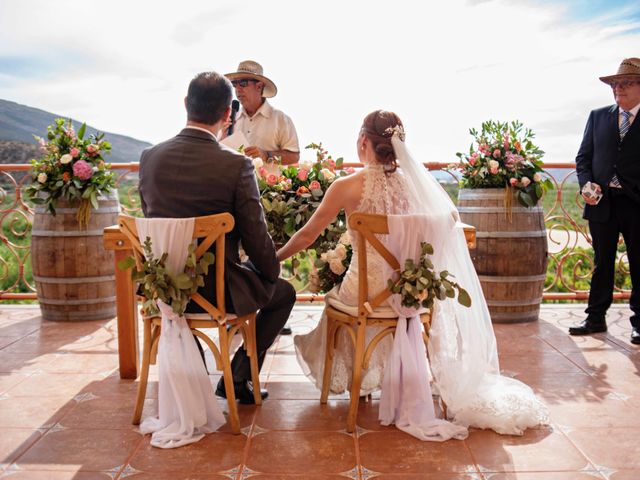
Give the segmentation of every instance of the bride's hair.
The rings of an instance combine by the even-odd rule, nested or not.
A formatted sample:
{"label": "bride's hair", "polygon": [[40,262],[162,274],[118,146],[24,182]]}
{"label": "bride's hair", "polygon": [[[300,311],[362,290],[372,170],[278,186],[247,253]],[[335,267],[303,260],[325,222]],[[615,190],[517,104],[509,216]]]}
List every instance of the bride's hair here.
{"label": "bride's hair", "polygon": [[398,116],[392,112],[381,110],[377,110],[367,115],[363,122],[362,131],[367,138],[371,141],[377,162],[381,164],[385,167],[385,171],[391,173],[395,171],[397,166],[396,156],[391,141],[391,137],[393,133],[392,129],[397,126],[403,126],[402,122]]}

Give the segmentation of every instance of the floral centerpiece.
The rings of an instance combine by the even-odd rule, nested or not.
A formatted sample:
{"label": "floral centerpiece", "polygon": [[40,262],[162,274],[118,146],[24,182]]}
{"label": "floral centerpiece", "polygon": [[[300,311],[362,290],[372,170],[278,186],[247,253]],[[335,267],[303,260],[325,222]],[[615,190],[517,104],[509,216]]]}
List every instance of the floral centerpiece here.
{"label": "floral centerpiece", "polygon": [[431,309],[436,299],[441,300],[448,298],[455,298],[457,293],[457,302],[466,307],[471,307],[471,299],[467,291],[457,283],[452,280],[453,275],[446,271],[436,272],[432,263],[428,256],[434,253],[431,243],[421,242],[421,257],[417,260],[407,259],[403,270],[399,274],[399,278],[395,281],[388,279],[388,288],[392,293],[401,295],[401,304],[406,307],[418,309],[423,308]]}
{"label": "floral centerpiece", "polygon": [[87,226],[92,208],[98,208],[98,197],[111,191],[115,186],[115,176],[110,170],[110,164],[104,162],[103,155],[111,150],[111,144],[104,140],[104,134],[100,133],[85,138],[86,124],[82,125],[76,134],[71,121],[58,118],[47,128],[47,139],[34,136],[39,143],[44,156],[31,161],[32,166],[31,170],[32,182],[26,191],[33,203],[44,205],[47,211],[54,215],[58,200],[62,198],[72,203],[78,203],[77,220],[81,226]]}
{"label": "floral centerpiece", "polygon": [[453,167],[462,172],[461,188],[499,188],[516,189],[519,203],[528,207],[535,206],[546,190],[552,188],[551,180],[542,178],[542,157],[544,153],[533,143],[534,133],[529,129],[523,129],[523,124],[516,120],[510,123],[490,121],[483,122],[480,134],[475,128],[469,130],[474,139],[468,153],[456,153],[461,162]]}

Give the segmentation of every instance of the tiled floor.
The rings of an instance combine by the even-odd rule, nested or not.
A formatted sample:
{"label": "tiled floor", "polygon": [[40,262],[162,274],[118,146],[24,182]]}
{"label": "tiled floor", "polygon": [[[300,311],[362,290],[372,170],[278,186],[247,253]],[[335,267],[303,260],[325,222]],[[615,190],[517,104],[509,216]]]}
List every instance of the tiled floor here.
{"label": "tiled floor", "polygon": [[[130,423],[137,382],[120,380],[117,369],[116,322],[56,323],[41,321],[37,308],[2,305],[0,316],[0,478],[23,479],[227,479],[351,479],[440,480],[467,479],[577,480],[586,479],[640,480],[640,348],[629,344],[629,309],[615,306],[609,313],[609,333],[579,338],[568,337],[567,327],[582,317],[582,306],[544,306],[539,323],[495,326],[503,373],[526,381],[546,401],[552,413],[550,426],[527,431],[523,437],[501,436],[489,431],[473,430],[467,440],[441,443],[421,442],[393,428],[380,426],[377,421],[377,400],[361,404],[356,436],[344,432],[348,397],[332,398],[326,406],[319,403],[319,392],[305,379],[295,360],[291,337],[281,337],[264,363],[263,380],[271,395],[262,407],[240,406],[243,435],[233,436],[226,427],[193,445],[173,450],[157,450]],[[318,320],[318,307],[296,307],[291,323],[295,334],[309,330]],[[144,416],[155,414],[156,383],[153,370]]]}

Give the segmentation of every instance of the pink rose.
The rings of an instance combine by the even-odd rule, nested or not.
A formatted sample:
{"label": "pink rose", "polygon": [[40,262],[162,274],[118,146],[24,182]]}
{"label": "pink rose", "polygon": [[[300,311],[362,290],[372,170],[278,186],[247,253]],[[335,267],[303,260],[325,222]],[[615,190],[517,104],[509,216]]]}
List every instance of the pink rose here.
{"label": "pink rose", "polygon": [[315,180],[309,184],[309,189],[312,190],[316,190],[321,189],[321,186],[319,182]]}
{"label": "pink rose", "polygon": [[336,164],[335,160],[331,159],[329,159],[328,161],[328,165],[329,163],[331,169],[335,169],[336,168]]}
{"label": "pink rose", "polygon": [[476,162],[476,158],[475,156],[471,156],[468,161],[468,163],[472,166],[474,166]]}
{"label": "pink rose", "polygon": [[349,175],[355,173],[355,168],[351,167],[347,167],[345,170],[345,172]]}
{"label": "pink rose", "polygon": [[501,155],[501,153],[500,149],[495,149],[493,153],[493,157],[495,158],[499,158]]}
{"label": "pink rose", "polygon": [[523,177],[521,180],[522,185],[525,187],[527,187],[531,182],[531,180],[527,177]]}
{"label": "pink rose", "polygon": [[79,151],[76,147],[70,149],[70,153],[73,158],[77,158],[78,157],[80,152]]}
{"label": "pink rose", "polygon": [[91,178],[93,173],[93,169],[87,162],[83,160],[78,160],[73,166],[73,172],[75,176],[82,180],[87,180]]}
{"label": "pink rose", "polygon": [[258,172],[261,178],[266,178],[268,174],[268,172],[265,167],[260,167],[262,168],[259,168]]}
{"label": "pink rose", "polygon": [[266,181],[268,185],[272,186],[278,183],[278,177],[274,174],[268,174],[266,177]]}
{"label": "pink rose", "polygon": [[87,146],[87,151],[89,155],[94,156],[99,152],[99,146],[92,144],[91,144]]}
{"label": "pink rose", "polygon": [[299,196],[306,193],[309,193],[309,189],[307,187],[301,186],[300,186],[296,192],[296,195]]}
{"label": "pink rose", "polygon": [[297,174],[297,178],[301,181],[305,181],[308,177],[308,170],[302,169],[300,169]]}
{"label": "pink rose", "polygon": [[490,173],[494,175],[498,173],[498,168],[491,168],[490,171]]}
{"label": "pink rose", "polygon": [[505,149],[505,150],[509,150],[510,146],[509,140],[507,139],[505,139],[503,145]]}
{"label": "pink rose", "polygon": [[518,184],[518,180],[515,178],[510,178],[509,182],[512,187],[514,187]]}

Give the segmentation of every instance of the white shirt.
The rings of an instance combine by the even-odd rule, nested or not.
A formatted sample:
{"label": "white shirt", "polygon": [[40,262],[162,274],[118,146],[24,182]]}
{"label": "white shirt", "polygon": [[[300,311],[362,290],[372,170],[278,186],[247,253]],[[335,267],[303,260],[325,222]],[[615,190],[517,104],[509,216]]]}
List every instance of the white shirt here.
{"label": "white shirt", "polygon": [[[630,113],[629,122],[630,126],[634,121],[637,116],[640,109],[640,103],[633,108],[629,111]],[[619,122],[619,128],[622,124],[623,118],[622,113],[623,109],[619,107],[619,116],[618,120]]]}
{"label": "white shirt", "polygon": [[286,150],[296,152],[300,152],[297,134],[292,120],[285,114],[281,111],[274,108],[265,100],[264,102],[251,118],[242,107],[236,120],[235,129],[242,132],[250,144],[267,151]]}

